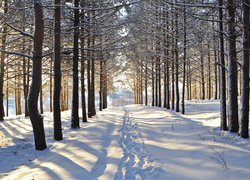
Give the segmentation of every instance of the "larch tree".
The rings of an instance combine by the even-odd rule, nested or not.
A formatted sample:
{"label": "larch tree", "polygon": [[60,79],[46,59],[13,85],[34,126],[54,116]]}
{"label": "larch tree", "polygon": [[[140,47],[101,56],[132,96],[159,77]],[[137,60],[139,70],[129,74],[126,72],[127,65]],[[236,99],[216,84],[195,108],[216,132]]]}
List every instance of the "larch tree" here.
{"label": "larch tree", "polygon": [[[1,46],[2,44],[1,49],[4,51],[1,51],[0,68],[0,121],[4,121],[4,115],[5,117],[4,108],[4,101],[3,103],[4,95],[4,88],[3,90],[4,83],[4,79],[5,63],[6,53],[4,52],[6,48],[5,46],[7,35],[7,26],[8,25],[4,24],[2,29]],[[6,0],[4,0],[3,4],[4,10],[4,11],[5,16],[8,12],[8,1]]]}
{"label": "larch tree", "polygon": [[75,0],[74,3],[74,8],[75,6],[74,13],[74,34],[73,53],[73,81],[72,100],[72,105],[71,110],[72,108],[71,117],[71,126],[74,130],[75,129],[80,127],[79,122],[79,82],[79,78],[78,74],[79,70],[78,71],[79,55],[79,0]]}
{"label": "larch tree", "polygon": [[243,47],[242,66],[242,85],[241,108],[240,125],[240,129],[239,133],[241,137],[245,138],[249,138],[249,63],[250,57],[249,59],[250,52],[249,54],[250,48],[250,20],[249,22],[250,14],[250,0],[243,0],[242,4],[243,14]]}
{"label": "larch tree", "polygon": [[43,120],[43,116],[39,114],[38,105],[38,98],[41,86],[42,60],[43,41],[44,39],[44,29],[43,8],[42,1],[40,0],[34,0],[33,3],[34,3],[35,21],[35,27],[33,45],[32,71],[32,78],[31,85],[29,90],[28,99],[28,105],[31,123],[32,123],[34,137],[35,143],[35,148],[38,150],[43,150],[47,148],[45,137],[44,127]]}
{"label": "larch tree", "polygon": [[228,20],[227,25],[228,23],[228,87],[229,105],[228,114],[229,120],[228,118],[229,124],[229,131],[231,132],[235,132],[237,133],[239,129],[238,116],[238,90],[237,77],[238,73],[237,64],[237,60],[236,39],[236,24],[235,20],[236,6],[236,2],[233,0],[228,0],[226,6],[227,6]]}
{"label": "larch tree", "polygon": [[220,42],[219,53],[220,59],[219,57],[220,73],[220,114],[221,122],[220,129],[224,131],[228,129],[227,124],[227,120],[226,101],[226,78],[225,55],[224,40],[224,36],[223,13],[223,0],[219,0],[219,38]]}
{"label": "larch tree", "polygon": [[61,84],[61,0],[54,0],[55,9],[54,10],[54,84],[53,103],[53,108],[54,128],[54,139],[57,140],[61,140],[63,139],[61,123],[61,109],[60,104]]}

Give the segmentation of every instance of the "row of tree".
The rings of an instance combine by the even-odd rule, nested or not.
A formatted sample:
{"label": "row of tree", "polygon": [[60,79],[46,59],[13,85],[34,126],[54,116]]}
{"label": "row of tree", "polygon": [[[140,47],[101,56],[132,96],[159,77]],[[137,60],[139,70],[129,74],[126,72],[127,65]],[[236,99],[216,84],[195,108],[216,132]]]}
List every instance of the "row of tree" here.
{"label": "row of tree", "polygon": [[[152,105],[174,110],[185,112],[185,99],[220,99],[221,109],[221,130],[239,133],[242,138],[248,138],[249,114],[249,49],[250,42],[249,32],[249,5],[250,1],[246,0],[238,1],[233,0],[225,1],[221,0],[215,1],[208,1],[204,0],[198,1],[187,0],[183,1],[173,0],[157,0],[153,1],[143,1],[137,6],[133,6],[133,15],[139,19],[130,30],[133,35],[131,45],[136,41],[138,45],[132,49],[129,58],[137,65],[133,72],[139,74],[134,80],[134,85],[135,103],[143,104],[143,90],[145,93],[145,104],[148,104],[148,88],[151,86]],[[241,109],[239,117],[238,96],[241,96]]]}
{"label": "row of tree", "polygon": [[[4,121],[4,116],[8,115],[9,97],[15,97],[15,106],[17,115],[22,113],[22,94],[24,98],[24,107],[25,117],[29,116],[32,123],[36,149],[41,150],[46,149],[46,145],[43,121],[43,92],[49,89],[50,111],[53,111],[54,127],[54,140],[63,140],[61,117],[61,110],[67,110],[70,104],[72,109],[71,126],[74,130],[80,127],[80,116],[83,122],[87,122],[87,118],[96,115],[96,103],[95,99],[96,91],[99,91],[99,110],[107,108],[107,99],[108,91],[112,89],[112,80],[117,71],[117,64],[109,60],[114,58],[114,52],[123,48],[124,44],[123,42],[125,37],[120,37],[118,31],[123,28],[126,19],[122,19],[120,10],[130,3],[123,1],[116,1],[112,2],[104,0],[100,1],[82,0],[69,1],[57,0],[53,2],[44,0],[34,0],[31,2],[27,0],[17,1],[1,0],[1,53],[0,114],[0,120]],[[6,110],[7,114],[4,111],[4,99],[6,99]],[[80,106],[82,109],[82,115],[78,114]],[[85,87],[87,90],[87,98],[86,93]]]}

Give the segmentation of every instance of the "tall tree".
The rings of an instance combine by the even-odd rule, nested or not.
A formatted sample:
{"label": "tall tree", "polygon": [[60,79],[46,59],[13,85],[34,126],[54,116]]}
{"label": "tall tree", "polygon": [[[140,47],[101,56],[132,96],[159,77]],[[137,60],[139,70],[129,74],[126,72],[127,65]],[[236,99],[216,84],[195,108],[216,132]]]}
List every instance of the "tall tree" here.
{"label": "tall tree", "polygon": [[54,84],[53,103],[53,108],[54,128],[54,139],[57,140],[62,140],[63,138],[62,134],[61,119],[61,109],[60,104],[61,84],[61,0],[54,0],[55,9],[54,10]]}
{"label": "tall tree", "polygon": [[[187,19],[186,21],[186,6],[184,5],[183,12],[184,10],[183,17],[184,24],[183,33],[184,38],[183,43],[183,79],[182,96],[182,102],[181,100],[182,111],[181,109],[182,114],[185,114],[185,90],[186,84],[185,86],[186,82],[186,63],[187,47],[187,38],[186,23]],[[184,3],[187,1],[184,0]]]}
{"label": "tall tree", "polygon": [[[176,109],[175,107],[176,112],[177,112],[181,111],[179,109],[180,98],[179,91],[179,61],[178,44],[179,35],[178,24],[178,14],[177,10],[179,9],[175,8],[175,46],[174,44],[175,48],[175,67],[176,65],[175,72],[175,82],[176,86],[175,84],[176,90],[175,88],[176,92]],[[177,3],[177,0],[175,0],[175,3]]]}
{"label": "tall tree", "polygon": [[[3,28],[2,32],[1,45],[2,45],[1,49],[3,50],[1,53],[0,70],[0,121],[4,121],[4,101],[3,103],[4,96],[3,89],[4,81],[4,77],[5,61],[5,54],[6,44],[5,46],[7,35],[7,25],[4,24],[2,30]],[[8,12],[8,0],[4,0],[3,4],[4,10],[4,14],[7,14]]]}
{"label": "tall tree", "polygon": [[75,129],[80,127],[79,122],[79,84],[78,73],[79,51],[79,10],[79,0],[75,0],[74,3],[74,33],[73,52],[73,87],[72,94],[73,92],[72,99],[72,110],[71,114],[72,118],[71,124],[71,128]]}
{"label": "tall tree", "polygon": [[[82,112],[82,120],[83,122],[87,122],[86,108],[86,104],[85,89],[85,49],[84,51],[85,43],[85,32],[84,30],[85,12],[86,11],[82,10],[81,21],[82,25],[81,28],[81,96]],[[81,1],[81,7],[84,7],[85,5],[85,1]]]}
{"label": "tall tree", "polygon": [[229,110],[228,109],[229,116],[229,120],[228,118],[229,124],[229,131],[232,132],[238,132],[239,128],[238,117],[238,90],[237,73],[238,75],[237,68],[237,60],[236,39],[236,31],[235,27],[236,25],[235,18],[236,4],[234,0],[229,0],[227,1],[228,23],[228,45],[229,43],[228,52],[228,82]]}
{"label": "tall tree", "polygon": [[220,52],[219,50],[220,56],[220,61],[219,59],[220,65],[220,110],[221,124],[220,129],[224,131],[228,129],[227,127],[227,123],[226,104],[226,79],[225,58],[224,39],[224,35],[223,16],[223,0],[219,0],[219,34],[220,48],[219,46]]}
{"label": "tall tree", "polygon": [[42,60],[42,51],[44,36],[44,27],[43,10],[42,1],[40,0],[34,0],[33,3],[34,3],[35,19],[35,28],[33,44],[33,56],[32,60],[33,64],[32,69],[32,79],[31,86],[29,90],[28,100],[28,104],[31,122],[32,123],[33,131],[35,142],[35,148],[38,150],[43,150],[47,148],[45,139],[45,135],[43,121],[43,116],[40,115],[38,109],[38,98],[41,86],[41,80],[42,66],[41,68]]}
{"label": "tall tree", "polygon": [[250,57],[249,59],[250,52],[249,54],[250,48],[250,23],[249,19],[250,15],[250,8],[249,10],[250,4],[250,0],[243,0],[242,4],[243,14],[243,47],[242,66],[242,84],[241,109],[240,126],[240,130],[239,132],[241,137],[245,138],[249,138],[249,63]]}

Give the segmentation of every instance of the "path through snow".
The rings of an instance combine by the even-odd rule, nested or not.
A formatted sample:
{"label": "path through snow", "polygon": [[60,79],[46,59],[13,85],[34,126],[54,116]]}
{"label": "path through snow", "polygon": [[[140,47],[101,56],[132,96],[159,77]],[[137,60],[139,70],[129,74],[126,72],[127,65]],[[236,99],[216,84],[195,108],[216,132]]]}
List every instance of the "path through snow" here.
{"label": "path through snow", "polygon": [[136,105],[132,105],[124,107],[113,107],[99,113],[96,117],[89,119],[89,123],[81,124],[81,129],[74,131],[70,129],[70,112],[63,112],[64,141],[58,142],[53,141],[52,118],[50,113],[45,115],[45,125],[48,144],[48,149],[41,152],[35,151],[33,147],[32,132],[29,120],[22,117],[8,119],[0,125],[0,179],[86,179],[90,180],[95,179],[164,179],[249,179],[250,175],[250,140],[243,140],[232,134],[219,132],[216,127],[219,121],[217,106],[219,102],[197,103],[190,102],[187,106],[187,115],[184,116],[161,108],[155,108]]}

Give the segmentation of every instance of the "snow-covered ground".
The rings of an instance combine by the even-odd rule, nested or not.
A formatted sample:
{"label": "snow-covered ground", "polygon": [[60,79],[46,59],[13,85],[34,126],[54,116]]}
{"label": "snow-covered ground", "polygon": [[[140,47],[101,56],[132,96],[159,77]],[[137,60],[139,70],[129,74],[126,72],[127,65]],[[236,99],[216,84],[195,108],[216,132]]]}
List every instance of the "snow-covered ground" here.
{"label": "snow-covered ground", "polygon": [[45,120],[46,134],[48,145],[48,149],[42,152],[34,150],[33,139],[30,122],[31,121],[20,116],[16,118],[8,119],[4,122],[0,124],[0,179],[91,179],[192,179],[250,179],[250,141],[241,139],[237,135],[219,131],[219,103],[216,101],[189,101],[186,107],[187,111],[186,115],[182,115],[173,111],[167,111],[161,108],[133,105],[122,107],[112,107],[102,112],[98,112],[96,117],[89,119],[89,123],[81,124],[80,130],[70,130],[70,112],[63,112],[62,116],[63,118],[64,140],[59,142],[53,141],[53,124],[50,112],[45,114]]}

